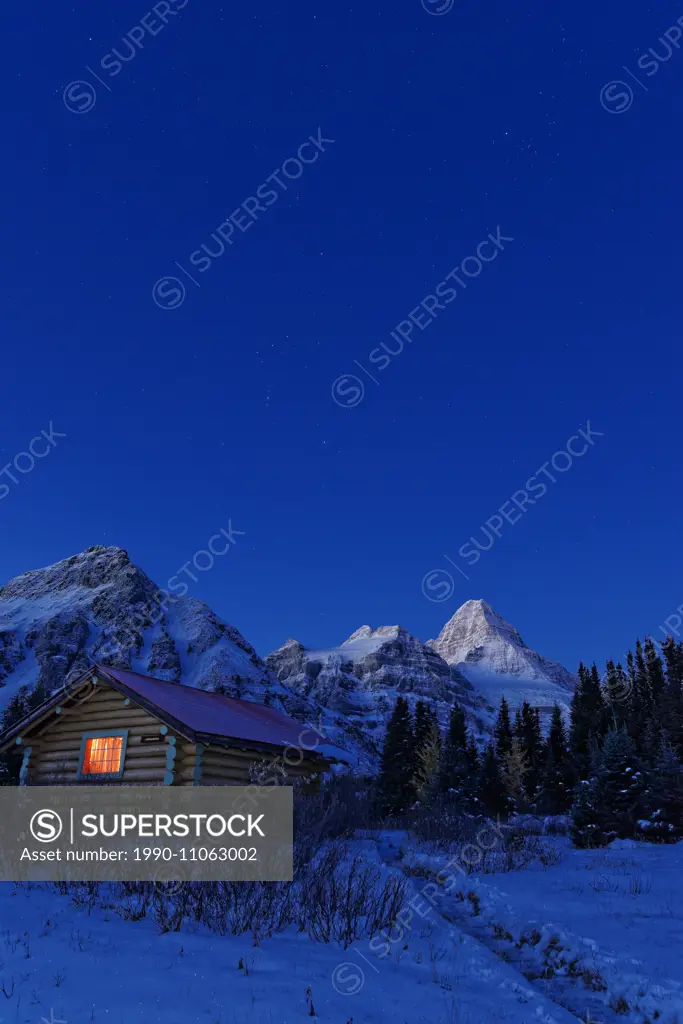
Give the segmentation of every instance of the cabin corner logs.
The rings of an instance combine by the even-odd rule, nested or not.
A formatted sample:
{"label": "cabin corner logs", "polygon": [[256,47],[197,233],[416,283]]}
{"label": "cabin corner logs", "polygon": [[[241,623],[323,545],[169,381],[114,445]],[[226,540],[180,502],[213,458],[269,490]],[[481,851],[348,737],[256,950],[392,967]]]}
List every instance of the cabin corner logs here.
{"label": "cabin corner logs", "polygon": [[[25,733],[15,741],[21,756],[20,785],[42,785],[105,784],[206,786],[211,785],[242,785],[251,783],[251,767],[276,762],[283,763],[282,753],[250,748],[247,741],[233,739],[230,745],[194,742],[164,723],[152,713],[99,680],[90,687],[86,698],[79,701],[77,692],[43,718],[27,725]],[[122,774],[117,778],[83,780],[79,775],[85,734],[127,733]],[[306,789],[315,790],[318,784],[317,774],[325,767],[314,758],[305,755],[298,764],[285,759],[285,782],[300,778],[308,781]]]}

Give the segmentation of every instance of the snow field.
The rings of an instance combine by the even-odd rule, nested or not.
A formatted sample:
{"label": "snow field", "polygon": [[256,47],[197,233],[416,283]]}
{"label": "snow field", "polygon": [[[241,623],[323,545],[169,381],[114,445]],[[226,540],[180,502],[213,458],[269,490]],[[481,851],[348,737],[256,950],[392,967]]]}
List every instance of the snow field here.
{"label": "snow field", "polygon": [[[545,838],[534,842],[540,854],[518,870],[506,871],[506,855],[485,858],[481,867],[462,877],[440,903],[441,913],[515,967],[538,988],[585,1020],[601,1021],[622,1020],[675,1024],[683,1019],[683,843],[669,846],[619,841],[600,851],[575,850],[566,838]],[[441,871],[449,855],[428,853],[411,844],[403,852],[403,866],[409,873],[429,878]]]}

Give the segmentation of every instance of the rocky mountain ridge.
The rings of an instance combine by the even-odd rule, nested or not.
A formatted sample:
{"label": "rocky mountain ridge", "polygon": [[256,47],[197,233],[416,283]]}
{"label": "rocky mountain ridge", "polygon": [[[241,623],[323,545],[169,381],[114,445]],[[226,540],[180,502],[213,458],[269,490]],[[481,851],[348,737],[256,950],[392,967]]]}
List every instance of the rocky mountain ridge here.
{"label": "rocky mountain ridge", "polygon": [[375,744],[379,745],[386,720],[398,695],[405,696],[412,706],[421,698],[436,709],[443,725],[447,722],[450,708],[455,702],[463,704],[478,732],[484,728],[491,709],[476,694],[471,684],[456,668],[448,665],[438,653],[400,626],[384,626],[377,629],[364,625],[338,647],[325,650],[308,650],[298,640],[290,639],[277,651],[267,656],[265,663],[281,683],[299,695],[323,705],[346,722],[348,728],[374,738]]}

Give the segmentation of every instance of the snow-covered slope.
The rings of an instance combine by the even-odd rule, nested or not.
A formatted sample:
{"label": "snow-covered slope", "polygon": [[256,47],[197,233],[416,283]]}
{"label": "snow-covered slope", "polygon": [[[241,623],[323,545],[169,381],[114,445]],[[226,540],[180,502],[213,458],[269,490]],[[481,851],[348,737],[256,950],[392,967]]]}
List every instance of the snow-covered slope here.
{"label": "snow-covered slope", "polygon": [[237,629],[221,620],[207,605],[193,597],[178,597],[161,608],[163,596],[153,581],[132,563],[122,548],[97,546],[43,569],[33,570],[13,579],[0,590],[0,706],[4,706],[21,685],[42,686],[51,692],[98,661],[166,679],[212,688],[221,683],[231,695],[259,698],[276,682],[258,655]]}
{"label": "snow-covered slope", "polygon": [[527,646],[516,629],[495,612],[484,600],[470,600],[461,606],[430,645],[443,659],[469,679],[478,693],[496,707],[504,694],[514,708],[525,699],[548,712],[556,702],[567,711],[577,678],[560,665],[545,658]]}

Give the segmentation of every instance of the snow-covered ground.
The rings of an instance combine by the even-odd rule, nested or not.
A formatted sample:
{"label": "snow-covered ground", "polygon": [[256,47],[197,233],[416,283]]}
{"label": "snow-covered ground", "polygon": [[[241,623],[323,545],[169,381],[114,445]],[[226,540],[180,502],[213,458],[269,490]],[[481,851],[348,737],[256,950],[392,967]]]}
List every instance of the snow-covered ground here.
{"label": "snow-covered ground", "polygon": [[[670,1024],[683,1020],[683,842],[669,847],[616,840],[606,851],[575,850],[567,838],[542,838],[541,858],[520,869],[490,874],[476,870],[458,875],[460,882],[438,903],[442,914],[514,966],[544,992],[576,1014],[598,1021],[622,1019]],[[428,879],[442,868],[448,857],[422,854],[417,846],[403,850],[403,867]],[[505,855],[493,853],[486,870],[504,867]],[[467,855],[474,865],[479,859],[474,853]]]}
{"label": "snow-covered ground", "polygon": [[378,958],[364,939],[344,951],[338,944],[314,943],[293,928],[254,947],[250,934],[221,936],[198,929],[160,934],[148,917],[138,922],[124,921],[110,910],[75,908],[69,899],[45,887],[17,887],[0,885],[0,952],[0,1024],[48,1024],[84,1022],[103,1024],[282,1024],[313,1019],[332,1024],[471,1024],[504,1021],[521,1024],[532,1021],[565,1024],[573,1018],[542,996],[486,948],[450,926],[436,913],[396,946],[390,957]]}
{"label": "snow-covered ground", "polygon": [[150,918],[127,921],[110,909],[78,907],[49,887],[0,885],[0,1024],[144,1024],[291,1024],[313,1019],[332,1024],[515,1024],[632,1021],[668,1024],[683,1020],[683,846],[615,845],[603,852],[576,851],[564,839],[542,840],[562,857],[558,863],[534,863],[511,873],[461,875],[463,886],[438,884],[438,896],[429,905],[419,894],[448,858],[424,853],[401,834],[386,833],[356,845],[367,860],[382,866],[382,872],[407,872],[412,914],[383,935],[358,940],[345,950],[335,943],[314,942],[293,927],[255,945],[250,933],[222,936],[195,925],[162,934]]}

